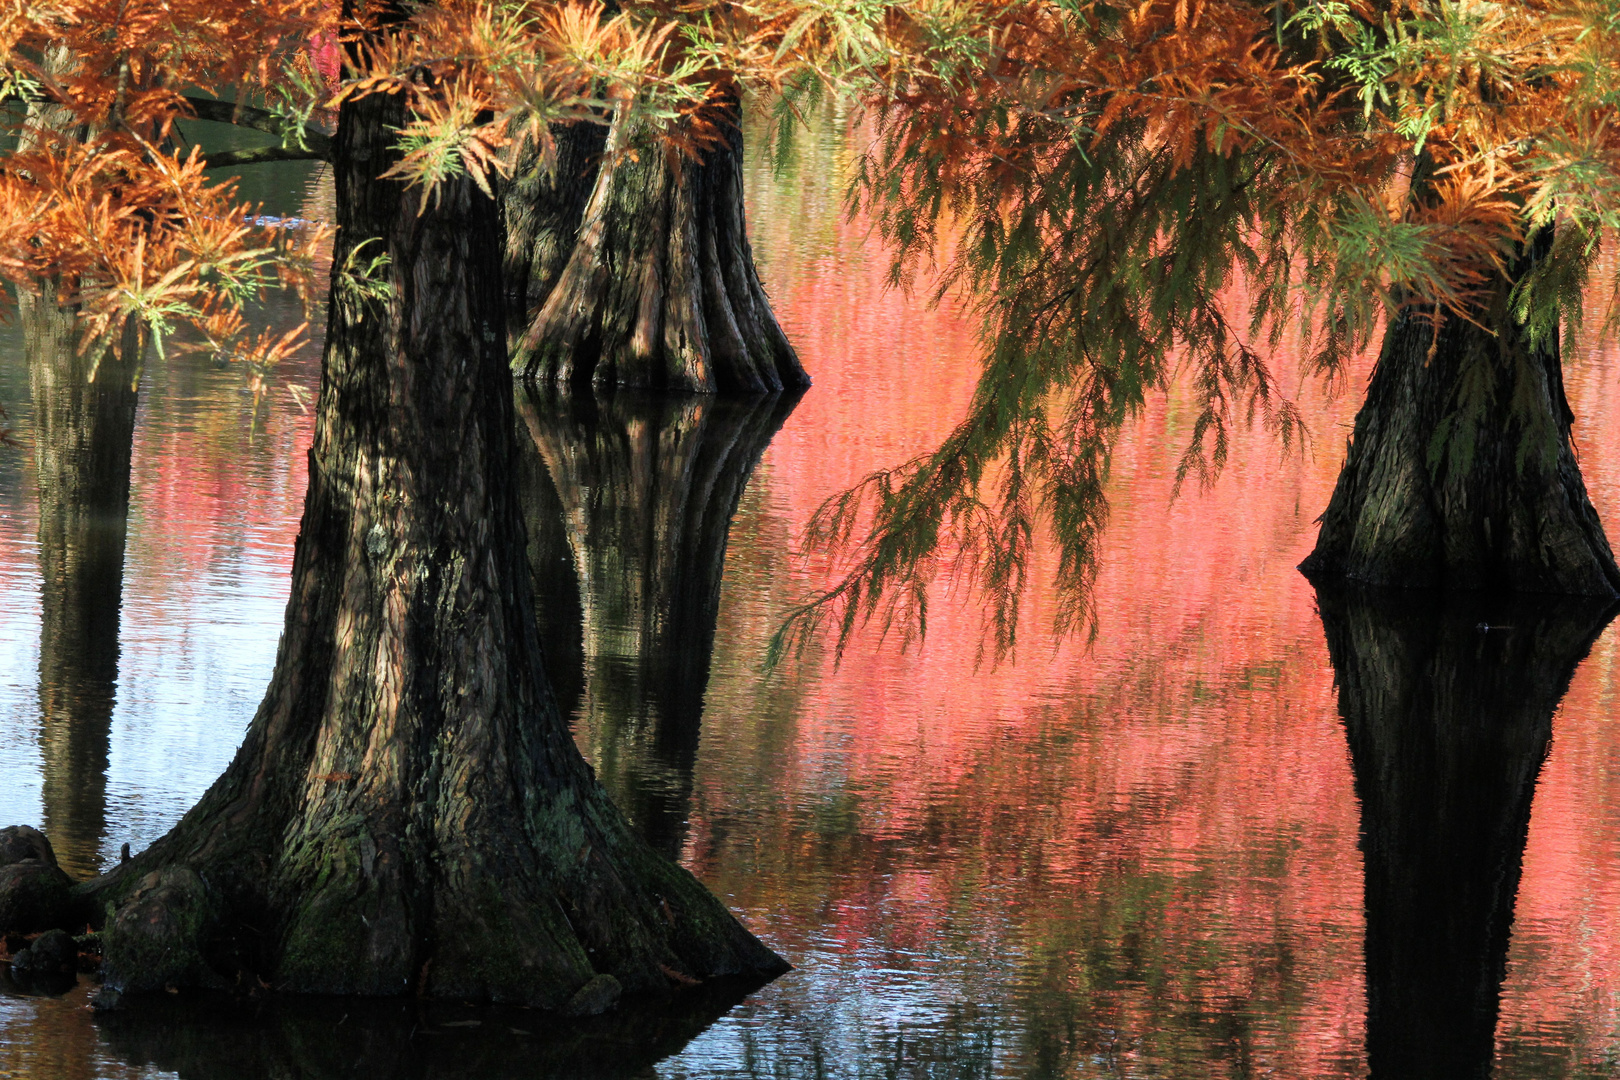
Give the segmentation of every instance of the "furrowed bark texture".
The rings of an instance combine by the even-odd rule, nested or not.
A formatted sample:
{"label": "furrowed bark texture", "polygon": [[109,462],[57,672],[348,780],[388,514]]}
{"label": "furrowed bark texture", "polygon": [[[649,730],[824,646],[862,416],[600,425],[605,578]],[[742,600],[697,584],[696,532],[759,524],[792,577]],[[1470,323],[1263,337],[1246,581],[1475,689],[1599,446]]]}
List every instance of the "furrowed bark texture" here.
{"label": "furrowed bark texture", "polygon": [[[584,676],[575,736],[586,746],[605,786],[655,847],[674,858],[684,840],[703,706],[718,618],[722,575],[730,526],[746,484],[766,447],[796,403],[798,394],[730,401],[701,396],[645,397],[619,393],[605,397],[535,392],[519,403],[523,419],[546,467],[549,484],[578,582],[562,600],[581,604],[573,627],[579,642],[547,643],[549,653],[578,649]],[[531,520],[532,536],[556,527]],[[525,505],[542,508],[549,500],[531,496]]]}
{"label": "furrowed bark texture", "polygon": [[[264,973],[277,988],[301,992],[432,997],[562,1007],[586,983],[607,974],[631,992],[730,974],[775,974],[786,967],[691,876],[637,839],[579,755],[544,682],[518,501],[513,486],[512,381],[501,331],[500,233],[496,206],[467,181],[445,183],[425,213],[400,183],[375,179],[389,164],[401,106],[382,95],[343,105],[335,141],[339,269],[356,245],[388,257],[389,299],[369,298],[335,272],[305,514],[295,551],[287,618],[271,685],[231,767],[169,835],[88,891],[131,906],[114,917],[108,940],[109,984],[142,988],[138,906],[184,895],[202,926],[199,950],[214,976],[236,965]],[[193,963],[183,978],[207,984]]]}
{"label": "furrowed bark texture", "polygon": [[[1620,575],[1600,521],[1586,493],[1571,439],[1573,416],[1564,393],[1558,340],[1533,348],[1509,308],[1510,281],[1502,281],[1493,302],[1476,311],[1478,323],[1448,315],[1436,335],[1428,312],[1406,310],[1393,321],[1356,422],[1343,469],[1321,525],[1317,546],[1301,568],[1308,573],[1392,586],[1602,596],[1620,594]],[[1551,240],[1546,232],[1537,247],[1544,249]]]}
{"label": "furrowed bark texture", "polygon": [[605,132],[582,124],[559,132],[557,168],[548,175],[534,156],[519,167],[504,196],[509,317],[514,367],[529,381],[561,385],[621,386],[693,392],[760,393],[807,386],[810,381],[775,317],[757,273],[745,229],[742,138],[734,106],[722,122],[723,137],[697,161],[676,159],[643,133],[627,131],[617,119]]}
{"label": "furrowed bark texture", "polygon": [[1445,596],[1386,592],[1333,584],[1317,591],[1359,798],[1365,871],[1368,1058],[1371,1075],[1395,1077],[1488,1077],[1495,1054],[1494,1032],[1535,785],[1550,744],[1553,716],[1575,669],[1613,615],[1612,602],[1585,598]]}
{"label": "furrowed bark texture", "polygon": [[106,829],[105,794],[110,729],[119,663],[119,621],[139,369],[139,335],[127,334],[122,348],[81,355],[77,348],[77,310],[59,307],[49,289],[45,295],[20,294],[19,315],[27,355],[35,421],[34,452],[39,502],[38,544],[42,587],[39,674],[44,823],[62,869],[79,878],[95,874]]}

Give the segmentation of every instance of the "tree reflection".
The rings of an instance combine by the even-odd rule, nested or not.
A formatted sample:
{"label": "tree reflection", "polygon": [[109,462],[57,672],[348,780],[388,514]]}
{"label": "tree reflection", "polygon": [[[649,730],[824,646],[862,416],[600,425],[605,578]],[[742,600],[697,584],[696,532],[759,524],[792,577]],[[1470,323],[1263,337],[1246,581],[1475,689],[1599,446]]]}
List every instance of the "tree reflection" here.
{"label": "tree reflection", "polygon": [[1372,1077],[1488,1077],[1494,1054],[1494,1033],[1534,788],[1551,741],[1552,718],[1577,666],[1614,613],[1605,602],[1530,597],[1500,603],[1465,595],[1396,594],[1318,587],[1318,598],[1361,806],[1365,873],[1368,1060]]}
{"label": "tree reflection", "polygon": [[19,304],[35,414],[34,450],[39,504],[39,559],[42,582],[42,618],[39,661],[44,824],[63,868],[77,876],[90,876],[99,869],[99,850],[106,831],[105,791],[109,733],[118,669],[118,640],[139,351],[135,342],[99,358],[79,354],[75,339],[76,313],[36,297],[24,296]]}
{"label": "tree reflection", "polygon": [[373,1080],[500,1080],[551,1076],[596,1080],[652,1076],[655,1063],[678,1052],[758,986],[756,982],[717,980],[671,997],[629,1000],[607,1015],[557,1022],[556,1017],[526,1009],[468,1006],[412,1000],[351,998],[338,1001],[273,995],[251,1005],[225,999],[152,999],[99,1018],[97,1028],[112,1053],[125,1062],[179,1075],[184,1080],[279,1080],[290,1077],[318,1080],[364,1076]]}
{"label": "tree reflection", "polygon": [[540,390],[520,392],[519,412],[528,437],[519,470],[547,669],[564,711],[576,717],[575,734],[614,799],[658,850],[674,857],[683,844],[704,692],[713,650],[728,532],[744,488],[764,450],[798,400],[797,394],[719,401],[711,396],[569,395]]}

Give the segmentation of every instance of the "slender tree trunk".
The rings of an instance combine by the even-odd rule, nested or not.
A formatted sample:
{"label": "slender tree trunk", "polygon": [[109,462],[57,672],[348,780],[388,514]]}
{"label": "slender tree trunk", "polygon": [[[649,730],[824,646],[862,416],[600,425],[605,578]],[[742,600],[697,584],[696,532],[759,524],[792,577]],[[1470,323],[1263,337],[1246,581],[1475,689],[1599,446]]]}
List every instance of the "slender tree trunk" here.
{"label": "slender tree trunk", "polygon": [[127,334],[123,348],[100,355],[81,355],[77,348],[77,312],[57,306],[54,295],[20,295],[20,321],[28,359],[35,420],[34,451],[39,501],[39,558],[43,590],[39,672],[44,822],[61,866],[79,878],[96,874],[105,827],[105,792],[109,737],[119,661],[119,619],[139,370],[139,338]]}
{"label": "slender tree trunk", "polygon": [[[1436,333],[1430,313],[1413,309],[1398,315],[1389,328],[1347,451],[1347,459],[1321,524],[1318,543],[1301,568],[1314,577],[1339,577],[1392,586],[1610,596],[1620,593],[1620,571],[1584,486],[1571,437],[1573,415],[1565,398],[1558,340],[1533,347],[1509,308],[1511,281],[1501,280],[1492,299],[1476,311],[1477,322],[1447,315]],[[1550,245],[1551,231],[1544,231],[1520,273]]]}
{"label": "slender tree trunk", "polygon": [[680,158],[618,120],[606,131],[584,124],[560,131],[557,167],[548,175],[533,157],[521,164],[504,197],[509,316],[514,366],[529,381],[562,385],[624,386],[692,392],[758,393],[807,386],[809,379],[777,322],[756,270],[746,232],[739,110],[733,105],[723,116],[721,140],[697,161]]}
{"label": "slender tree trunk", "polygon": [[[402,106],[384,94],[344,104],[335,141],[338,242],[309,484],[275,674],[234,762],[172,832],[85,891],[118,905],[106,931],[107,983],[114,991],[217,982],[233,968],[260,973],[276,987],[300,992],[422,996],[597,1011],[617,994],[730,974],[773,975],[786,967],[693,878],[637,839],[580,757],[545,683],[530,594],[522,519],[513,483],[512,381],[501,331],[500,233],[496,207],[467,180],[443,184],[432,207],[419,213],[418,193],[376,178],[389,164]],[[342,276],[347,254],[362,244],[389,258],[381,301]]]}
{"label": "slender tree trunk", "polygon": [[[583,690],[575,737],[588,748],[604,785],[654,846],[673,858],[684,840],[705,690],[713,651],[729,528],[744,489],[765,448],[797,402],[797,394],[741,401],[715,401],[705,397],[649,398],[618,393],[610,397],[533,395],[519,407],[547,469],[576,569]],[[543,522],[531,522],[531,533],[548,528]]]}
{"label": "slender tree trunk", "polygon": [[1501,988],[1534,790],[1552,736],[1552,717],[1577,666],[1613,615],[1611,602],[1584,598],[1491,598],[1379,592],[1348,586],[1319,587],[1318,597],[1361,806],[1365,880],[1369,1065],[1374,1077],[1486,1077],[1490,1074]]}

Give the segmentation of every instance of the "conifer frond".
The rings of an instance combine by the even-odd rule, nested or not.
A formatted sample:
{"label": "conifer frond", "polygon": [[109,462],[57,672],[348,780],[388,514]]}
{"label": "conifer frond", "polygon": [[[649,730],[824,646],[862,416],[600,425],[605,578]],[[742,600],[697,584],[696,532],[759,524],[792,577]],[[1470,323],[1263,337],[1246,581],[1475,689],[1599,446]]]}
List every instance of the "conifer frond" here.
{"label": "conifer frond", "polygon": [[[915,595],[948,554],[983,591],[988,634],[998,654],[1011,647],[1032,511],[1049,522],[1060,553],[1058,631],[1086,626],[1111,450],[1122,427],[1152,395],[1191,392],[1197,411],[1176,477],[1214,483],[1226,460],[1232,427],[1257,421],[1276,432],[1285,449],[1305,435],[1304,417],[1280,391],[1265,358],[1293,330],[1304,336],[1304,374],[1339,382],[1347,362],[1402,305],[1425,306],[1437,320],[1475,317],[1475,307],[1524,256],[1535,230],[1554,224],[1557,239],[1515,289],[1515,313],[1536,337],[1575,321],[1592,256],[1616,225],[1620,143],[1612,127],[1620,80],[1613,5],[1558,0],[1489,4],[1465,0],[1412,0],[1390,9],[1330,1],[1292,12],[1242,0],[1149,0],[1126,9],[1078,0],[982,5],[972,39],[995,43],[971,62],[930,67],[922,43],[867,94],[876,136],[855,177],[854,204],[871,210],[894,255],[890,280],[905,285],[938,259],[942,294],[954,290],[981,313],[984,356],[971,414],[935,452],[829,502],[810,540],[850,555],[847,576],[788,615],[776,654],[836,625],[841,649],[860,621],[918,609]],[[1224,301],[1240,287],[1252,297],[1245,328],[1232,325]],[[992,497],[1001,476],[1017,476],[1020,498]]]}

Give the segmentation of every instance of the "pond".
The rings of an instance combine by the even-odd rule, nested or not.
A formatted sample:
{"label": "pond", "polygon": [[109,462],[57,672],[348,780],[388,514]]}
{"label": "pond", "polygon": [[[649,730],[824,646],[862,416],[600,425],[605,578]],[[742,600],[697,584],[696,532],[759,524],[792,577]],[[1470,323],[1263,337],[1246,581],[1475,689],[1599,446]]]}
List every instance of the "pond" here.
{"label": "pond", "polygon": [[[921,646],[862,630],[839,660],[825,644],[772,672],[762,668],[766,643],[786,608],[835,578],[836,563],[803,549],[806,519],[828,495],[937,443],[970,398],[977,350],[970,316],[883,288],[886,263],[864,220],[844,218],[838,172],[853,151],[829,124],[783,173],[751,165],[749,209],[763,280],[816,385],[799,400],[750,404],[520,396],[522,490],[550,673],[582,749],[644,835],[695,873],[796,969],[742,1000],[695,993],[677,1008],[566,1026],[537,1013],[422,1008],[418,1003],[285,1002],[228,1011],[167,1000],[150,1014],[98,1019],[85,1009],[88,984],[53,997],[0,986],[0,1075],[21,1077],[524,1076],[971,1078],[1123,1077],[1614,1076],[1620,1069],[1620,661],[1608,612],[1577,604],[1486,605],[1318,592],[1296,572],[1333,485],[1361,377],[1333,399],[1299,387],[1314,434],[1306,451],[1285,456],[1263,431],[1243,434],[1217,487],[1171,494],[1191,416],[1172,394],[1131,424],[1114,461],[1093,639],[1056,642],[1045,634],[1057,599],[1043,586],[1026,597],[1017,654],[998,664],[983,656],[980,606],[942,575]],[[273,668],[303,495],[319,349],[306,349],[257,400],[237,372],[179,354],[140,372],[128,508],[66,546],[49,538],[32,452],[0,449],[0,822],[44,827],[69,870],[85,876],[160,837],[229,762]],[[1620,513],[1620,366],[1581,347],[1567,361],[1584,470],[1611,530]],[[262,165],[250,188],[274,215],[329,220],[331,189],[319,169]],[[40,425],[19,332],[0,340],[0,399],[25,445]]]}

